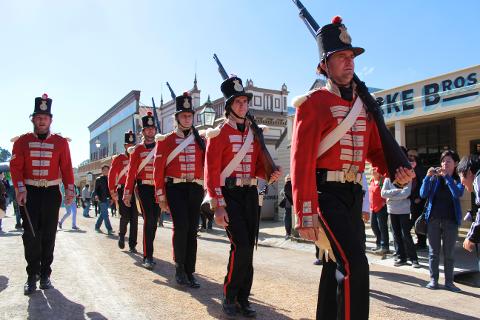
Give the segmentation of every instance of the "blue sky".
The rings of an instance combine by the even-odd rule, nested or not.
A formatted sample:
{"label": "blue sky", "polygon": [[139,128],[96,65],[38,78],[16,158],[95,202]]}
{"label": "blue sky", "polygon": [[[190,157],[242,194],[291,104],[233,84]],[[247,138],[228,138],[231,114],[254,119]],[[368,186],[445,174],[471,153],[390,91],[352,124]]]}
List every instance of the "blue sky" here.
{"label": "blue sky", "polygon": [[[218,54],[228,72],[254,81],[259,87],[278,88],[285,82],[290,90],[290,99],[306,91],[316,78],[315,69],[318,59],[316,44],[298,16],[298,11],[290,0],[252,0],[238,1],[216,0],[192,1],[134,0],[35,0],[0,0],[0,37],[2,44],[0,51],[0,88],[2,119],[0,133],[0,147],[11,149],[10,137],[32,130],[28,117],[32,113],[34,97],[46,92],[53,98],[53,130],[71,138],[72,159],[75,165],[88,158],[88,125],[134,88],[142,91],[141,102],[148,104],[152,96],[159,100],[163,82],[169,81],[176,92],[191,88],[195,71],[204,101],[209,93],[213,98],[221,96],[219,88],[221,80],[212,57],[214,51]],[[355,45],[364,47],[367,51],[356,59],[357,74],[371,87],[390,88],[474,65],[479,64],[478,17],[480,2],[475,0],[457,1],[410,0],[398,1],[344,1],[302,0],[320,25],[328,23],[334,15],[341,15]],[[163,97],[169,97],[167,87],[163,85]]]}

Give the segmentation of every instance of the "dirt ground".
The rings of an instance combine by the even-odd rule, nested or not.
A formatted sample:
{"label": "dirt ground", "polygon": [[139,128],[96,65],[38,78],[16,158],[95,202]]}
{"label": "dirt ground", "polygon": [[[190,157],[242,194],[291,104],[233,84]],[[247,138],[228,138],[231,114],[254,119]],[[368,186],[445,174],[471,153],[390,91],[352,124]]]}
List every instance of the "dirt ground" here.
{"label": "dirt ground", "polygon": [[[71,231],[69,218],[64,224],[64,229],[58,231],[55,252],[52,279],[55,288],[50,290],[38,290],[30,296],[23,296],[23,285],[26,279],[21,232],[14,230],[15,221],[11,206],[3,223],[4,233],[0,235],[0,319],[195,319],[223,319],[221,304],[223,278],[225,274],[229,244],[222,230],[216,229],[207,233],[200,233],[197,264],[197,277],[201,285],[200,289],[180,288],[175,284],[171,244],[171,224],[167,221],[164,228],[157,229],[154,258],[157,264],[153,272],[142,268],[141,244],[143,221],[139,220],[139,254],[134,255],[117,247],[117,236],[108,236],[104,233],[99,234],[94,231],[94,218],[87,219],[78,214],[77,220],[81,231]],[[424,288],[428,278],[424,262],[423,272],[414,271],[411,267],[396,268],[380,263],[371,263],[371,290],[370,309],[371,319],[477,319],[480,315],[480,289],[458,285],[465,291],[456,294],[443,290],[431,291]],[[257,319],[313,319],[315,315],[317,293],[321,267],[313,265],[314,252],[293,246],[283,248],[261,245],[255,253],[255,273],[251,301],[258,313]],[[262,233],[263,243],[279,243],[282,236]],[[118,230],[118,218],[111,219],[114,230]]]}

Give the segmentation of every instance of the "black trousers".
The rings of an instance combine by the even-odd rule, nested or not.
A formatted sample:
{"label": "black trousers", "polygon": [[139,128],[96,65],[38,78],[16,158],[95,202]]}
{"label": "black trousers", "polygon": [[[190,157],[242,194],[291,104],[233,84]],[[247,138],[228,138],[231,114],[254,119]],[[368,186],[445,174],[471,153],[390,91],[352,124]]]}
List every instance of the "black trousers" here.
{"label": "black trousers", "polygon": [[143,214],[144,223],[143,232],[143,251],[144,259],[153,259],[153,250],[154,252],[153,244],[155,237],[157,228],[157,224],[160,211],[159,205],[155,202],[154,191],[154,186],[148,185],[137,185],[138,190],[139,200]]}
{"label": "black trousers", "polygon": [[361,214],[363,195],[361,185],[349,183],[326,182],[317,184],[318,196],[321,214],[320,221],[330,242],[337,262],[329,261],[323,261],[323,265],[319,288],[316,319],[369,319],[369,267],[367,258],[365,254],[365,229]]}
{"label": "black trousers", "polygon": [[173,250],[173,258],[176,263],[184,265],[186,274],[191,274],[195,272],[195,268],[197,252],[197,238],[198,224],[200,213],[200,207],[204,194],[203,187],[196,183],[180,183],[174,184],[170,182],[166,186],[166,196],[171,212],[173,223],[173,234],[172,238]]}
{"label": "black trousers", "polygon": [[22,224],[24,232],[22,237],[24,245],[25,257],[27,264],[26,270],[29,277],[38,274],[42,276],[50,276],[52,271],[51,266],[54,256],[53,256],[60,206],[62,197],[58,185],[45,188],[41,188],[27,185],[27,201],[26,205],[31,221],[35,235],[33,235],[32,230],[26,216],[24,207],[20,205],[20,211],[23,222]]}
{"label": "black trousers", "polygon": [[373,231],[376,238],[376,246],[383,249],[389,249],[389,242],[388,219],[388,215],[386,205],[377,212],[372,212],[371,219],[371,226]]}
{"label": "black trousers", "polygon": [[130,222],[129,243],[129,247],[134,249],[137,243],[138,223],[138,212],[136,204],[136,200],[135,195],[132,195],[131,202],[131,206],[127,207],[122,200],[124,192],[124,187],[122,187],[117,189],[118,197],[120,220],[120,228],[119,235],[121,239],[124,239],[127,230],[127,226]]}
{"label": "black trousers", "polygon": [[253,281],[253,255],[258,219],[259,206],[258,205],[258,192],[256,186],[249,186],[245,187],[234,187],[232,188],[222,187],[222,192],[226,202],[226,209],[229,220],[229,226],[225,228],[231,244],[229,260],[227,268],[227,274],[224,280],[224,296],[230,303],[236,300],[240,303],[246,303],[250,294],[251,288]]}
{"label": "black trousers", "polygon": [[414,243],[410,232],[411,228],[410,214],[390,214],[391,221],[395,244],[396,242],[397,254],[402,261],[406,261],[407,257],[410,261],[417,261],[418,259]]}

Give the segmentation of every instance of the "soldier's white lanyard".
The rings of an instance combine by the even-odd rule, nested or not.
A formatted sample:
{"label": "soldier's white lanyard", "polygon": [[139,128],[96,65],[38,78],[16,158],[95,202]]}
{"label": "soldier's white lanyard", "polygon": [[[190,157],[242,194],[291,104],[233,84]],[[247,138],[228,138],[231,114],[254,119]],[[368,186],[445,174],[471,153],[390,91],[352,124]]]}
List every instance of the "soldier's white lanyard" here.
{"label": "soldier's white lanyard", "polygon": [[251,146],[254,138],[253,134],[251,129],[249,128],[246,139],[243,144],[239,151],[236,153],[234,157],[230,162],[223,170],[220,175],[220,181],[222,187],[225,183],[225,179],[230,176],[230,175],[234,170],[241,162],[247,153]]}
{"label": "soldier's white lanyard", "polygon": [[363,102],[358,96],[352,108],[348,114],[340,124],[333,130],[323,139],[321,141],[318,147],[317,158],[318,158],[327,151],[341,139],[345,134],[353,125],[358,117],[362,109],[363,105]]}
{"label": "soldier's white lanyard", "polygon": [[128,165],[126,165],[119,174],[116,179],[116,185],[118,185],[118,183],[120,180],[126,173],[128,169]]}
{"label": "soldier's white lanyard", "polygon": [[156,152],[156,147],[154,147],[147,156],[140,164],[137,170],[137,173],[141,171],[151,159],[152,159]]}
{"label": "soldier's white lanyard", "polygon": [[190,144],[192,143],[194,139],[194,135],[192,134],[190,134],[187,138],[172,151],[167,158],[165,167],[166,166],[184,149]]}

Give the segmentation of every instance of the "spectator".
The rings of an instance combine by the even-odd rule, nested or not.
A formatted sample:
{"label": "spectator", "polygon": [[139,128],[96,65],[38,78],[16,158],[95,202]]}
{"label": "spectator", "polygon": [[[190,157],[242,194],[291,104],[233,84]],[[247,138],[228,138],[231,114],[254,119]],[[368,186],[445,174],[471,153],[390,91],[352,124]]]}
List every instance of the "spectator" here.
{"label": "spectator", "polygon": [[381,196],[386,199],[387,209],[388,214],[390,215],[394,238],[397,250],[397,258],[393,266],[401,266],[407,264],[407,256],[414,268],[419,268],[418,258],[416,252],[412,237],[410,233],[411,226],[410,219],[410,202],[409,198],[412,190],[412,181],[402,188],[396,185],[387,178],[386,177],[381,192]]}
{"label": "spectator", "polygon": [[214,213],[211,209],[209,203],[205,202],[204,204],[203,202],[200,208],[201,228],[200,230],[203,231],[207,229],[211,230],[213,225]]}
{"label": "spectator", "polygon": [[[480,206],[480,157],[477,155],[468,155],[470,156],[463,157],[459,164],[457,168],[459,174],[461,178],[461,182],[469,192],[474,192],[475,196],[475,203]],[[463,244],[464,249],[470,252],[473,250],[474,246],[480,244],[480,215],[477,211],[475,221],[473,222],[465,240]]]}
{"label": "spectator", "polygon": [[63,224],[67,218],[71,215],[72,215],[72,229],[75,230],[79,230],[79,229],[76,225],[76,219],[77,207],[75,199],[70,205],[66,205],[64,201],[65,199],[65,192],[63,184],[61,185],[62,201],[61,207],[64,207],[66,211],[65,213],[58,223],[59,228],[62,229],[63,225]]}
{"label": "spectator", "polygon": [[99,216],[98,215],[98,202],[96,194],[95,189],[92,191],[91,198],[93,199],[93,203],[95,212],[95,217]]}
{"label": "spectator", "polygon": [[96,196],[95,197],[98,202],[99,207],[100,211],[100,214],[95,225],[95,230],[100,233],[100,227],[104,221],[106,229],[107,227],[108,235],[113,235],[114,233],[109,219],[108,212],[109,203],[110,199],[109,200],[110,193],[108,187],[108,183],[107,178],[109,170],[109,166],[105,164],[102,168],[102,175],[96,179],[95,188],[95,192]]}
{"label": "spectator", "polygon": [[389,243],[388,216],[385,198],[381,198],[381,190],[385,179],[377,170],[377,168],[372,168],[372,178],[369,185],[369,193],[372,231],[373,231],[376,238],[376,247],[373,252],[383,255],[389,253]]}
{"label": "spectator", "polygon": [[4,173],[2,172],[0,172],[0,233],[3,232],[2,227],[2,219],[5,215],[6,214],[7,202],[7,193],[4,183],[3,185]]}
{"label": "spectator", "polygon": [[[424,178],[427,172],[416,155],[412,154],[411,149],[408,152],[408,158],[411,164],[414,169],[416,177],[412,181],[412,193],[410,197],[411,203],[411,226],[414,226],[415,222],[422,213],[425,205],[425,200],[420,197],[420,189]],[[417,238],[416,249],[421,250],[427,249],[426,240],[426,236],[416,233]]]}
{"label": "spectator", "polygon": [[86,184],[82,190],[81,195],[82,195],[83,207],[83,216],[85,217],[90,218],[89,212],[91,201],[91,194],[89,188],[89,184]]}
{"label": "spectator", "polygon": [[322,265],[322,260],[320,258],[320,251],[319,247],[315,244],[315,256],[316,258],[313,263],[315,265]]}
{"label": "spectator", "polygon": [[445,289],[455,292],[462,291],[453,284],[454,258],[454,251],[455,245],[458,235],[458,228],[462,220],[462,216],[459,198],[463,195],[464,189],[456,172],[456,167],[459,160],[459,156],[455,151],[447,150],[442,153],[440,159],[441,167],[437,168],[432,167],[428,169],[426,177],[424,178],[420,192],[420,196],[428,201],[426,209],[425,216],[427,223],[427,234],[429,245],[429,255],[430,281],[426,287],[430,289],[438,289],[440,250],[442,242],[443,244],[445,283]]}
{"label": "spectator", "polygon": [[112,217],[117,215],[117,208],[115,202],[112,201],[111,206],[110,204],[111,213]]}
{"label": "spectator", "polygon": [[292,205],[293,201],[292,196],[292,188],[291,179],[289,174],[288,173],[285,177],[285,183],[284,187],[283,192],[284,199],[281,201],[285,203],[284,204],[285,213],[284,218],[284,222],[286,234],[285,239],[287,239],[291,237],[292,225]]}

